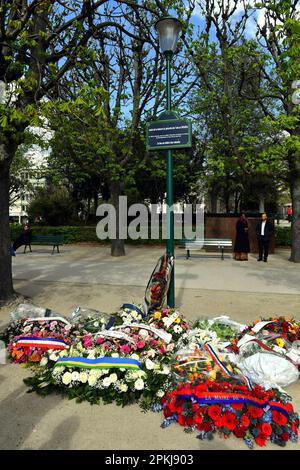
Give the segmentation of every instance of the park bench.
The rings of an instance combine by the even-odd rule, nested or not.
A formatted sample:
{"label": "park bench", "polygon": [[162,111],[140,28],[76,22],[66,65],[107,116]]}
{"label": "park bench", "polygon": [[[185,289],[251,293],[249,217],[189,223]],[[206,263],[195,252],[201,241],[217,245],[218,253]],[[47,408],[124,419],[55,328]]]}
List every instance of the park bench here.
{"label": "park bench", "polygon": [[25,244],[24,248],[24,252],[25,254],[26,250],[28,246],[31,253],[32,252],[31,245],[40,245],[51,246],[53,247],[52,252],[53,255],[56,247],[58,254],[59,252],[59,246],[63,244],[64,238],[62,235],[46,235],[44,236],[32,236],[32,239],[30,243]]}
{"label": "park bench", "polygon": [[203,248],[210,247],[215,247],[219,249],[221,253],[221,259],[224,260],[224,248],[232,248],[232,240],[230,239],[203,238],[196,238],[194,239],[185,239],[181,240],[180,247],[185,249],[187,253],[186,255],[186,259],[190,259],[190,250],[199,250]]}

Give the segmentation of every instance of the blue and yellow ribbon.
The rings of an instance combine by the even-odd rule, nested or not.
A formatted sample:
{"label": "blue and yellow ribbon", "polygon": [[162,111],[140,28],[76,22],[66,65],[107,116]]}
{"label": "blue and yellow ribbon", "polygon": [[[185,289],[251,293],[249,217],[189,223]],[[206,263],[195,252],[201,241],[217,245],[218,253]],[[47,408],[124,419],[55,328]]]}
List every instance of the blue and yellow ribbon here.
{"label": "blue and yellow ribbon", "polygon": [[133,370],[138,370],[142,368],[141,363],[137,360],[130,358],[108,357],[104,357],[92,359],[87,358],[83,357],[62,357],[56,362],[55,366],[63,366],[73,368],[103,369],[116,368],[121,368]]}

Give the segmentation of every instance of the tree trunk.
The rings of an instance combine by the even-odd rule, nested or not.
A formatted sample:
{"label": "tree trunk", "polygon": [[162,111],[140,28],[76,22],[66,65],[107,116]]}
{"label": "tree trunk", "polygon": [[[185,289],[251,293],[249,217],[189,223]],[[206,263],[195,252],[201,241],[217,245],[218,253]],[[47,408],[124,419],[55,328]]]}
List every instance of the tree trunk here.
{"label": "tree trunk", "polygon": [[[120,239],[120,224],[119,222],[121,218],[120,216],[119,197],[121,194],[121,185],[119,181],[111,182],[110,188],[111,196],[111,200],[116,212],[116,239],[111,239],[111,256],[125,256],[125,250],[124,239]],[[127,219],[127,213],[126,215],[126,221]]]}
{"label": "tree trunk", "polygon": [[291,184],[292,206],[293,214],[291,230],[292,232],[292,245],[291,252],[290,261],[300,263],[300,175],[298,175],[292,179]]}
{"label": "tree trunk", "polygon": [[10,248],[11,248],[11,237],[9,221],[9,174],[10,162],[9,158],[4,157],[4,160],[0,161],[0,302],[10,299],[14,294],[12,278],[12,268]]}

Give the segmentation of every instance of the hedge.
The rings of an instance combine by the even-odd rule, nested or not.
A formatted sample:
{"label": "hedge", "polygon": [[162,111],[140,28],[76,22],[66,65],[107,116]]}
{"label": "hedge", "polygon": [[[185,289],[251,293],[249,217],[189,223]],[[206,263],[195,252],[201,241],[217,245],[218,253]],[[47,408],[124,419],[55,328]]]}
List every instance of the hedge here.
{"label": "hedge", "polygon": [[[95,226],[51,226],[33,225],[31,228],[34,235],[64,235],[64,243],[89,242],[107,243],[110,241],[100,240],[97,238]],[[276,246],[291,246],[291,227],[285,227],[275,226],[275,236]],[[165,242],[161,239],[159,240],[144,239],[132,240],[128,239],[125,243],[140,244],[160,244]],[[14,240],[18,237],[22,230],[22,226],[18,224],[12,224],[11,227],[12,240]],[[179,240],[175,240],[175,244],[179,244]]]}

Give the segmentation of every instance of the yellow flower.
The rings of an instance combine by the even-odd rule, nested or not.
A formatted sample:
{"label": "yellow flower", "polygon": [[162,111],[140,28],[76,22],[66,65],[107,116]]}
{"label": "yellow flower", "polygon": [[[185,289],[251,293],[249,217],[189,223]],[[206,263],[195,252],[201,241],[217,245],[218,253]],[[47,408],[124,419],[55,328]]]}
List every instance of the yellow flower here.
{"label": "yellow flower", "polygon": [[177,318],[175,321],[175,323],[178,323],[178,325],[181,321],[181,319],[182,318],[178,317]]}
{"label": "yellow flower", "polygon": [[285,345],[285,343],[283,339],[281,338],[276,338],[275,341],[279,347],[283,348]]}
{"label": "yellow flower", "polygon": [[210,372],[209,370],[209,376],[212,380],[216,380],[216,372],[215,370],[211,370]]}
{"label": "yellow flower", "polygon": [[153,316],[155,319],[160,319],[161,317],[161,312],[160,311],[156,311]]}

